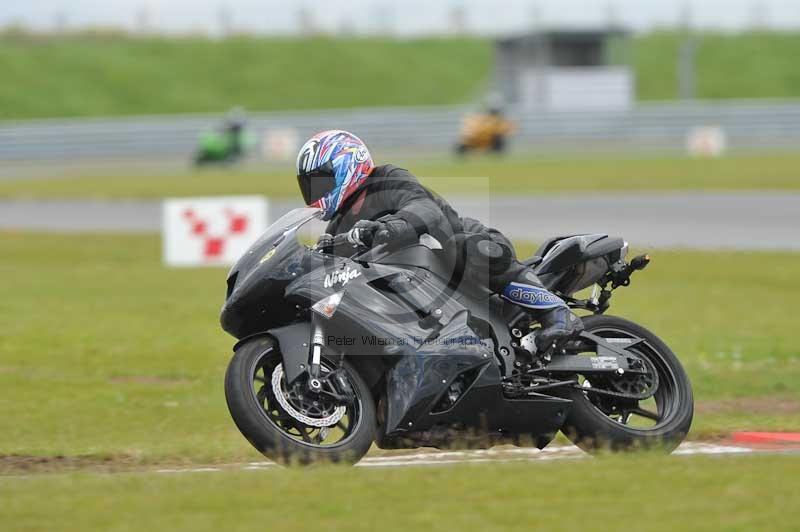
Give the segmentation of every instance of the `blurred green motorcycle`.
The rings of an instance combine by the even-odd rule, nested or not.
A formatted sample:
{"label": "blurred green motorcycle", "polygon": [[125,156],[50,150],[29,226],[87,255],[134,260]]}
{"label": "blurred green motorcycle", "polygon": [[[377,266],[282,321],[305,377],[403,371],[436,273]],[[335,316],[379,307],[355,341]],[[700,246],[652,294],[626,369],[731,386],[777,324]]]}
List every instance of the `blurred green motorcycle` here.
{"label": "blurred green motorcycle", "polygon": [[237,162],[245,156],[255,143],[254,138],[239,125],[226,125],[222,131],[207,130],[200,135],[198,149],[194,156],[194,164],[198,166],[214,163],[222,163],[229,164]]}

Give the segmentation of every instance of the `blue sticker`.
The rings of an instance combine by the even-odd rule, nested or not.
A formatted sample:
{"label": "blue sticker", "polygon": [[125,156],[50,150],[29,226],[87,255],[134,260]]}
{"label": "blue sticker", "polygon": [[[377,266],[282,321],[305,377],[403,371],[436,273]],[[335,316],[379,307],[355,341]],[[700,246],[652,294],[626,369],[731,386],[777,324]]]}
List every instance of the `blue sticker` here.
{"label": "blue sticker", "polygon": [[566,306],[563,300],[547,290],[542,288],[524,284],[511,282],[507,285],[502,293],[502,297],[518,305],[530,308],[541,309],[545,309]]}

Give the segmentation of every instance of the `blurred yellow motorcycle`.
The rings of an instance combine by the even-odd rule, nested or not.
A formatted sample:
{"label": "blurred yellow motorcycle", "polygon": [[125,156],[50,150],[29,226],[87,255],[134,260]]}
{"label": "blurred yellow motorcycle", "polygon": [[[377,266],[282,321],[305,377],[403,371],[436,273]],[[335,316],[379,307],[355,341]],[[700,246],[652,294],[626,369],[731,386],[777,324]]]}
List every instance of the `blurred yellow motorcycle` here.
{"label": "blurred yellow motorcycle", "polygon": [[468,115],[463,119],[459,141],[456,147],[456,153],[462,155],[470,151],[486,151],[500,153],[505,150],[508,137],[516,131],[516,124],[505,118],[499,110],[490,110],[485,113]]}

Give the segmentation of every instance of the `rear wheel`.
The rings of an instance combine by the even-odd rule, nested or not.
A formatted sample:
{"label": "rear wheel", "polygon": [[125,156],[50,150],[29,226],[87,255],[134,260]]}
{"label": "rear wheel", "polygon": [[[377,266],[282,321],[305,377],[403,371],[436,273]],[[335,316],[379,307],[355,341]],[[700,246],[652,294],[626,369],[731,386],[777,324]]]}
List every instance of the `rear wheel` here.
{"label": "rear wheel", "polygon": [[[225,386],[226,399],[231,414],[238,428],[251,444],[264,455],[280,463],[308,463],[317,461],[356,462],[368,451],[374,439],[376,428],[375,406],[368,386],[352,366],[346,361],[340,366],[323,356],[320,379],[323,384],[319,393],[309,391],[303,376],[290,386],[286,381],[277,344],[271,337],[260,337],[247,342],[238,348],[226,371]],[[338,399],[349,395],[349,400]]]}
{"label": "rear wheel", "polygon": [[573,405],[562,430],[576,445],[589,452],[602,449],[619,450],[634,448],[661,448],[669,452],[681,443],[690,429],[693,416],[693,395],[689,379],[675,354],[655,335],[643,327],[622,318],[610,316],[590,316],[582,319],[586,331],[614,341],[615,346],[622,347],[641,359],[648,372],[644,375],[627,375],[608,377],[592,377],[578,376],[580,387],[564,390],[565,397],[573,400]]}

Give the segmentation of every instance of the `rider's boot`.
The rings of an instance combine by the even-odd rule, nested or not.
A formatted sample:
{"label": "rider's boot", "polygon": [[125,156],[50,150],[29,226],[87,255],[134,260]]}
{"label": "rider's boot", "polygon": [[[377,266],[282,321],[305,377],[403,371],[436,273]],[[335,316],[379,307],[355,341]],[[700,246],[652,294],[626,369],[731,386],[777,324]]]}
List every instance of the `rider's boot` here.
{"label": "rider's boot", "polygon": [[528,309],[532,318],[541,324],[541,328],[536,333],[535,340],[537,351],[541,353],[560,346],[570,339],[575,337],[583,331],[583,325],[581,319],[572,312],[563,300],[545,288],[532,270],[527,269],[505,287],[502,293],[502,297],[511,302]]}
{"label": "rider's boot", "polygon": [[548,310],[533,318],[539,321],[542,326],[536,333],[535,340],[537,352],[544,352],[551,348],[557,348],[567,341],[575,337],[584,330],[582,320],[577,316],[565,305]]}

